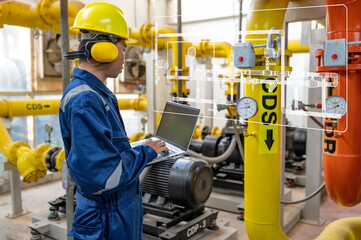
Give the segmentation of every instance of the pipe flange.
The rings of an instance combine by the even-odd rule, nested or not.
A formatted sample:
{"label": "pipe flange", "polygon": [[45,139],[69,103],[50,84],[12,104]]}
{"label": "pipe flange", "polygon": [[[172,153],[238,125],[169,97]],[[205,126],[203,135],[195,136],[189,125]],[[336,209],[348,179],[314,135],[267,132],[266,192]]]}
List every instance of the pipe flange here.
{"label": "pipe flange", "polygon": [[58,171],[56,167],[56,158],[57,154],[61,151],[61,148],[57,147],[53,147],[55,148],[52,148],[47,152],[45,160],[46,167],[49,171],[53,172],[57,172]]}
{"label": "pipe flange", "polygon": [[207,48],[209,44],[210,40],[211,39],[203,39],[202,41],[201,39],[200,48],[200,49],[202,56],[206,56],[207,54]]}
{"label": "pipe flange", "polygon": [[32,171],[27,171],[27,173],[23,174],[24,180],[24,182],[29,183],[35,182],[42,178],[46,175],[46,171],[37,169]]}
{"label": "pipe flange", "polygon": [[58,22],[57,20],[52,18],[49,14],[49,10],[52,3],[59,1],[57,0],[44,0],[40,2],[39,1],[40,9],[40,15],[46,24],[50,26],[50,27],[57,24]]}
{"label": "pipe flange", "polygon": [[9,148],[8,155],[8,161],[14,165],[17,165],[17,150],[21,147],[25,147],[31,149],[31,147],[26,143],[22,141],[16,141],[18,142],[14,142]]}
{"label": "pipe flange", "polygon": [[56,163],[55,165],[57,170],[61,172],[62,168],[62,163],[64,162],[65,158],[65,149],[63,149],[57,154],[56,159]]}
{"label": "pipe flange", "polygon": [[153,26],[153,24],[148,23],[144,23],[141,27],[139,33],[140,31],[140,37],[145,44],[150,43],[147,40],[147,38],[149,38],[152,36],[149,36],[150,31]]}
{"label": "pipe flange", "polygon": [[51,146],[47,144],[41,144],[31,151],[34,156],[34,160],[33,165],[37,167],[37,168],[42,170],[46,170],[46,167],[44,163],[45,161],[43,161],[42,162],[42,157],[45,160],[46,156],[47,155],[43,155],[46,154],[49,148],[51,148]]}

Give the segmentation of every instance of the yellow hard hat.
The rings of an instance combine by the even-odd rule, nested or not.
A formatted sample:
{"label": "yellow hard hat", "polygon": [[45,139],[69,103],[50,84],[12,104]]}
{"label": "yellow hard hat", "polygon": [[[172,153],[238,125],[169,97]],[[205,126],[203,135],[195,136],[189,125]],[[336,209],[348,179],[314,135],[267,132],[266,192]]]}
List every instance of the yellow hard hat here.
{"label": "yellow hard hat", "polygon": [[79,11],[75,18],[74,23],[70,30],[76,33],[79,33],[81,29],[88,30],[96,31],[114,35],[127,40],[129,37],[129,32],[127,23],[124,17],[123,11],[118,7],[108,3],[100,2],[96,2],[87,5]]}

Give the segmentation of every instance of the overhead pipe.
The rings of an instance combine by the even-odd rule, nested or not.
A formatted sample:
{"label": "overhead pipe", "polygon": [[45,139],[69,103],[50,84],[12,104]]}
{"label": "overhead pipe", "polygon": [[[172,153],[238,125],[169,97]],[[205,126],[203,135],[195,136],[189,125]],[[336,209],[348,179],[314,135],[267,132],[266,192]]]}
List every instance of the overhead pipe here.
{"label": "overhead pipe", "polygon": [[[10,100],[0,99],[0,117],[4,118],[13,117],[29,116],[40,115],[47,115],[58,114],[59,110],[60,100],[52,100],[46,99],[38,100],[34,99],[24,100]],[[130,110],[143,111],[147,109],[147,103],[145,95],[141,95],[136,99],[118,99],[119,110]]]}
{"label": "overhead pipe", "polygon": [[[333,88],[328,88],[327,92],[327,96],[334,95],[342,96],[348,103],[348,107],[347,114],[340,119],[335,119],[325,118],[325,125],[323,151],[323,158],[324,174],[327,192],[331,199],[341,206],[350,207],[354,206],[361,202],[361,130],[360,126],[361,118],[361,112],[359,107],[361,100],[361,96],[360,92],[361,86],[361,44],[347,45],[348,53],[348,65],[344,67],[325,67],[323,59],[324,50],[315,51],[318,58],[318,67],[316,67],[316,72],[333,72],[338,73],[339,79],[339,85]],[[327,40],[338,39],[345,39],[349,42],[357,42],[361,40],[361,23],[360,19],[361,5],[361,0],[350,0],[346,1],[336,0],[325,0],[326,7],[327,27]]]}
{"label": "overhead pipe", "polygon": [[[0,3],[0,27],[3,27],[4,24],[24,27],[33,29],[37,28],[40,30],[47,31],[52,30],[56,33],[60,33],[61,28],[60,23],[60,2],[57,0],[40,0],[35,8],[32,4],[16,1],[11,1],[3,3]],[[69,12],[68,16],[70,25],[74,22],[75,17],[79,10],[84,7],[84,4],[80,1],[73,0],[69,2]]]}
{"label": "overhead pipe", "polygon": [[[280,148],[281,127],[279,125],[281,123],[281,91],[280,86],[269,93],[267,84],[256,85],[247,84],[245,94],[259,101],[259,109],[256,115],[249,119],[247,130],[248,133],[253,133],[246,136],[244,141],[245,149],[245,184],[244,188],[245,204],[245,225],[249,239],[254,239],[273,240],[288,239],[281,228],[280,219],[280,162],[281,157]],[[283,29],[284,16],[289,0],[270,1],[268,0],[254,0],[251,4],[247,19],[246,31],[261,30],[269,30],[273,28]],[[252,41],[253,45],[266,44],[267,34],[262,35],[247,35],[245,40]],[[263,105],[261,100],[265,97],[272,97],[275,101],[275,106],[273,110],[268,110]],[[262,115],[265,114],[269,117],[271,112],[276,115],[276,121],[273,117],[272,123],[277,125],[267,125],[263,124]],[[270,70],[277,71],[281,71],[280,60],[277,60],[275,65],[270,66]],[[270,148],[265,143],[268,130],[273,133],[270,139],[272,144]],[[256,61],[256,65],[255,70],[264,70],[265,67],[262,62]],[[257,54],[263,55],[263,47]],[[285,70],[287,71],[291,70],[286,63]],[[262,78],[267,78],[267,76],[262,76]]]}
{"label": "overhead pipe", "polygon": [[[163,37],[158,39],[157,50],[171,49],[173,54],[173,66],[169,68],[172,81],[173,79],[173,88],[170,90],[172,95],[178,94],[178,86],[176,72],[176,66],[178,69],[178,64],[182,64],[182,66],[185,66],[185,54],[178,55],[178,38],[173,35],[177,33],[177,29],[170,27],[160,27],[157,31],[155,26],[149,23],[144,23],[137,32],[129,28],[129,34],[130,38],[135,40],[135,42],[129,42],[129,45],[140,46],[147,48],[155,49],[155,38],[156,34],[170,34],[170,37]],[[232,60],[231,55],[232,46],[228,43],[224,42],[218,42],[209,44],[209,40],[203,40],[198,44],[182,43],[182,52],[185,53],[189,47],[194,47],[196,50],[196,57],[206,57],[227,58],[227,65],[230,66]],[[182,81],[182,91],[183,95],[188,95],[190,90],[186,88],[186,81]],[[182,76],[188,76],[189,67],[182,67]],[[236,93],[236,90],[233,92]],[[171,44],[167,43],[171,42]]]}

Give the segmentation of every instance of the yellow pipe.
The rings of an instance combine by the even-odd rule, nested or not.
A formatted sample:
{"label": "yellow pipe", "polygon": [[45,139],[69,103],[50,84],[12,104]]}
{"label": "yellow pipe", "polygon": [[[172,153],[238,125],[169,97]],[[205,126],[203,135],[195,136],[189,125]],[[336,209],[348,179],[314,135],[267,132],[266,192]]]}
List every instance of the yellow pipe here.
{"label": "yellow pipe", "polygon": [[[48,153],[52,148],[50,145],[42,144],[38,146],[32,150],[30,146],[27,143],[19,141],[14,143],[11,138],[8,132],[0,119],[0,150],[8,159],[8,161],[14,165],[16,165],[20,173],[24,177],[24,181],[28,183],[37,181],[46,175],[47,170],[46,163],[46,158]],[[64,149],[57,154],[56,159],[56,167],[58,171],[62,169],[57,167],[65,160]]]}
{"label": "yellow pipe", "polygon": [[118,103],[120,111],[121,110],[130,110],[143,111],[147,109],[147,102],[146,95],[142,94],[143,95],[139,95],[138,99],[118,99]]}
{"label": "yellow pipe", "polygon": [[292,51],[292,53],[309,53],[309,48],[310,50],[309,46],[301,46],[301,40],[299,39],[295,40],[288,40],[288,49]]}
{"label": "yellow pipe", "polygon": [[[255,133],[245,138],[245,210],[245,222],[247,233],[249,239],[277,240],[288,239],[282,230],[280,223],[280,144],[281,130],[279,126],[271,124],[280,124],[281,116],[281,90],[279,86],[274,92],[268,92],[268,85],[253,84],[246,84],[246,95],[255,99],[259,104],[259,109],[256,115],[249,119],[247,133]],[[289,0],[280,0],[276,1],[264,0],[256,0],[252,2],[247,18],[247,23],[246,30],[269,30],[274,27],[278,29],[283,29],[283,24],[284,16]],[[267,35],[246,35],[247,41],[252,41],[253,45],[266,43]],[[264,63],[257,61],[255,70],[265,70]],[[277,61],[275,66],[271,66],[269,70],[280,70],[280,61]],[[263,106],[263,100],[270,106],[276,104],[273,108]],[[279,8],[284,8],[279,10],[261,11],[256,11],[263,9],[276,9]],[[261,38],[266,40],[252,40]],[[267,76],[262,76],[262,78],[267,78]],[[264,99],[274,99],[272,101]]]}
{"label": "yellow pipe", "polygon": [[58,114],[60,100],[36,100],[32,99],[26,100],[10,100],[0,99],[0,117],[7,118],[7,117],[24,116],[41,115]]}
{"label": "yellow pipe", "polygon": [[223,58],[227,58],[227,66],[230,66],[232,61],[231,57],[232,45],[226,42],[221,42],[209,43],[209,40],[202,40],[201,43],[192,46],[196,49],[196,56],[201,57],[208,57],[208,56],[212,57]]}
{"label": "yellow pipe", "polygon": [[347,218],[335,221],[328,225],[323,231],[316,239],[317,240],[352,240],[361,239],[361,217],[356,217],[352,218]]}
{"label": "yellow pipe", "polygon": [[222,129],[220,129],[217,127],[213,127],[211,131],[211,135],[215,135],[220,136],[222,135]]}
{"label": "yellow pipe", "polygon": [[[25,27],[35,29],[33,28],[37,28],[41,30],[46,31],[52,30],[57,33],[60,33],[60,2],[52,0],[40,0],[36,7],[34,7],[30,4],[22,2],[14,1],[7,2],[0,4],[0,27],[3,27],[4,24]],[[83,3],[79,1],[69,1],[68,15],[69,17],[69,25],[72,25],[75,17],[79,10],[84,7]]]}
{"label": "yellow pipe", "polygon": [[[0,149],[2,153],[6,156],[8,156],[11,145],[13,142],[5,127],[2,122],[1,120],[0,122]],[[1,107],[0,109],[2,109]]]}
{"label": "yellow pipe", "polygon": [[203,138],[202,137],[202,128],[198,125],[196,125],[196,126],[193,133],[192,138],[193,139]]}
{"label": "yellow pipe", "polygon": [[[26,100],[10,100],[0,99],[0,117],[4,118],[11,117],[29,116],[38,115],[45,115],[58,114],[60,102],[60,100],[36,100],[32,99]],[[147,104],[145,95],[141,95],[138,99],[118,99],[119,109],[122,110],[130,110],[132,109],[138,111],[143,111],[147,108]]]}
{"label": "yellow pipe", "polygon": [[[156,34],[172,34],[176,33],[176,29],[169,27],[165,27],[159,28],[157,33],[155,27],[151,24],[147,23],[142,25],[138,31],[129,30],[129,34],[130,38],[137,41],[134,43],[128,43],[131,45],[135,45],[150,48],[155,48],[155,38]],[[228,43],[224,42],[218,42],[214,44],[208,44],[209,40],[202,40],[200,44],[194,45],[198,57],[199,56],[226,57],[228,62],[228,66],[230,66],[232,60],[231,55],[232,46]],[[173,57],[173,65],[170,69],[171,76],[175,78],[170,80],[173,81],[173,87],[170,91],[171,94],[175,94],[178,92],[178,88],[176,78],[176,69],[178,61],[177,56],[177,38],[173,36],[170,37],[158,39],[158,50],[167,49],[172,49]],[[182,65],[183,67],[181,76],[188,76],[189,69],[185,67],[185,58],[187,50],[192,45],[189,43],[182,43]],[[182,80],[182,86],[183,94],[188,95],[190,90],[186,88],[186,80]],[[170,42],[172,44],[167,44]]]}
{"label": "yellow pipe", "polygon": [[145,133],[143,132],[138,132],[132,135],[128,136],[129,140],[129,142],[133,142],[145,139]]}

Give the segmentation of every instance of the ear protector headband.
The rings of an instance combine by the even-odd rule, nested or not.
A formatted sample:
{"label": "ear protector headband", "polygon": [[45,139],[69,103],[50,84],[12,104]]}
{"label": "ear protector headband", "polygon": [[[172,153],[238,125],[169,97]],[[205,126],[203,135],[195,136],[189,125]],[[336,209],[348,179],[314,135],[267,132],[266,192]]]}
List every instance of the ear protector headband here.
{"label": "ear protector headband", "polygon": [[[91,41],[87,42],[85,46],[85,50],[69,52],[65,53],[64,57],[70,60],[73,60],[77,58],[87,58],[91,57],[96,61],[100,63],[108,63],[113,61],[117,58],[118,54],[118,49],[116,45],[117,39],[117,38],[112,35],[110,37],[109,35],[109,40]],[[82,40],[80,34],[79,35],[78,33],[77,38],[80,42]],[[90,47],[90,49],[88,45],[91,43],[95,43]],[[88,38],[84,38],[82,39],[86,39]]]}

